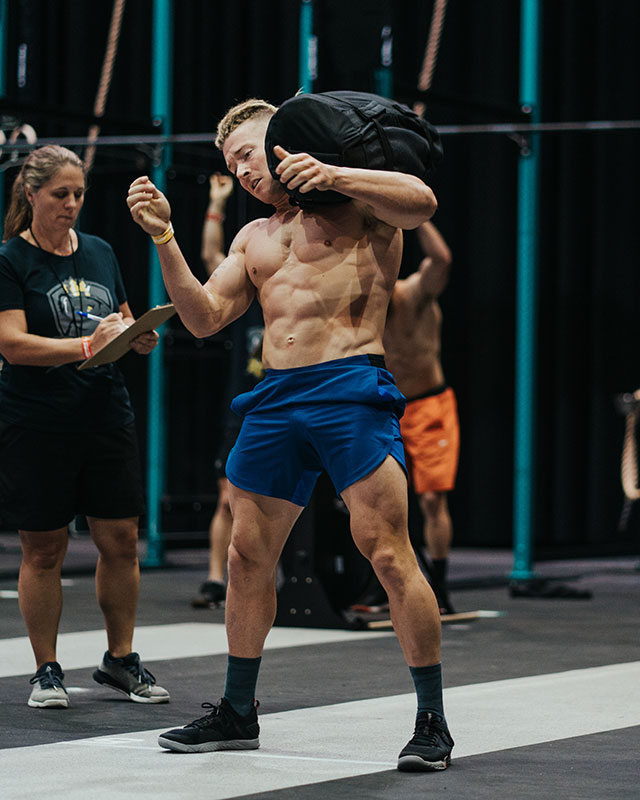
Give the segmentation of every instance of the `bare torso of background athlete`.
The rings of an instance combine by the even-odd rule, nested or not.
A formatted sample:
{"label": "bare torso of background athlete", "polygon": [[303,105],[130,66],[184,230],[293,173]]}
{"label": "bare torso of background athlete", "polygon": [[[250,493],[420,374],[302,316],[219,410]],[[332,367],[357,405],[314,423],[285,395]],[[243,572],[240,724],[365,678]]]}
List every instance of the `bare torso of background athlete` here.
{"label": "bare torso of background athlete", "polygon": [[384,336],[384,344],[387,368],[391,371],[400,391],[409,399],[418,397],[443,384],[445,380],[440,358],[442,315],[438,299],[448,280],[451,256],[448,247],[433,224],[426,221],[417,232],[425,255],[417,271],[405,279],[397,281],[392,296]]}

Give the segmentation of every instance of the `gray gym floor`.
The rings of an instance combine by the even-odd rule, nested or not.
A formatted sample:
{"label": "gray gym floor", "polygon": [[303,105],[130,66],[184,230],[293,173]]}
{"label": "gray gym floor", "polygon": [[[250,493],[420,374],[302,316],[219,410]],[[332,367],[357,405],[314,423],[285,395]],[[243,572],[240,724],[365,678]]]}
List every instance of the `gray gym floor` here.
{"label": "gray gym floor", "polygon": [[90,573],[96,555],[86,539],[72,539],[65,566],[64,605],[58,650],[72,704],[65,710],[30,709],[26,706],[34,665],[19,612],[17,596],[18,536],[3,534],[0,538],[0,793],[2,800],[22,798],[266,798],[320,798],[492,800],[640,798],[640,575],[638,558],[536,563],[536,573],[593,591],[591,600],[511,598],[504,579],[512,567],[509,552],[454,549],[451,560],[452,598],[458,610],[492,612],[470,622],[444,624],[442,655],[445,680],[445,709],[456,744],[450,769],[440,773],[401,774],[394,769],[397,753],[411,736],[415,707],[412,684],[393,632],[274,628],[268,639],[259,683],[261,746],[258,751],[184,755],[166,752],[156,745],[157,734],[202,715],[201,702],[216,702],[223,689],[226,657],[222,609],[192,609],[188,601],[206,574],[206,550],[169,551],[166,568],[144,571],[135,644],[145,663],[172,695],[170,705],[137,705],[94,683],[91,675],[106,646]]}

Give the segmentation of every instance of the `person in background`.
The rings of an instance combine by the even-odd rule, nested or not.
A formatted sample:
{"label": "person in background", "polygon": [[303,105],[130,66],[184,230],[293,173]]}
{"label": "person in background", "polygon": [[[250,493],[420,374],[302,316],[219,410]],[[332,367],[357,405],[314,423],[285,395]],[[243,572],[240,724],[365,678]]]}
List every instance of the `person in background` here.
{"label": "person in background", "polygon": [[455,393],[446,383],[440,357],[442,317],[438,299],[448,283],[451,263],[451,251],[434,224],[427,220],[416,230],[424,256],[417,271],[395,284],[389,306],[383,340],[387,364],[400,390],[407,399],[406,410],[400,422],[411,486],[416,494],[424,519],[423,536],[430,558],[429,577],[442,614],[454,614],[446,583],[448,558],[453,534],[453,528],[446,495],[454,488],[459,454],[459,426]]}
{"label": "person in background", "polygon": [[[80,371],[76,368],[134,323],[113,249],[104,240],[73,229],[85,197],[86,179],[83,162],[74,152],[52,144],[31,151],[14,182],[0,250],[0,350],[4,362],[0,377],[0,504],[4,518],[18,529],[23,553],[18,586],[19,602],[36,663],[28,705],[37,708],[67,708],[70,702],[56,650],[58,629],[62,608],[61,570],[68,543],[68,527],[77,514],[84,514],[99,555],[95,575],[97,599],[105,619],[108,647],[93,679],[139,703],[167,703],[169,694],[142,664],[132,645],[140,580],[137,547],[138,519],[145,507],[133,412],[122,374],[114,363]],[[130,345],[135,352],[146,355],[157,345],[156,332],[140,334]]]}
{"label": "person in background", "polygon": [[202,229],[201,250],[201,257],[208,278],[216,268],[225,259],[224,246],[224,232],[223,223],[225,219],[227,202],[233,191],[233,180],[231,176],[215,173],[209,177],[209,200]]}
{"label": "person in background", "polygon": [[[197,593],[191,600],[191,605],[196,608],[217,607],[224,603],[226,595],[226,577],[228,550],[231,539],[232,519],[229,497],[228,483],[225,472],[226,461],[236,439],[243,420],[229,409],[233,397],[252,388],[264,375],[261,359],[262,331],[262,319],[258,304],[254,303],[249,311],[232,325],[230,378],[228,384],[222,438],[214,463],[218,494],[215,510],[209,528],[209,571],[207,579],[201,584]],[[224,258],[224,223],[227,202],[233,191],[233,178],[215,173],[209,179],[209,201],[202,230],[201,256],[207,275],[211,275]]]}

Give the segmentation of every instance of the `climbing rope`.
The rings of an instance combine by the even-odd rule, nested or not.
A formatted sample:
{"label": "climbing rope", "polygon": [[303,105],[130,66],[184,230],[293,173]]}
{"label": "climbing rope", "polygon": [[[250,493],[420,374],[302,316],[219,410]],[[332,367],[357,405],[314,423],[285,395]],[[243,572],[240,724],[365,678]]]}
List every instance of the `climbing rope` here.
{"label": "climbing rope", "polygon": [[[434,0],[431,23],[421,71],[418,78],[418,89],[423,92],[428,90],[431,86],[432,80],[436,65],[442,31],[446,12],[447,0]],[[417,100],[414,104],[413,109],[419,116],[423,116],[425,111],[425,104]]]}
{"label": "climbing rope", "polygon": [[626,415],[625,433],[623,447],[621,467],[621,476],[623,489],[626,497],[630,502],[640,499],[640,490],[638,483],[637,451],[636,440],[636,429],[640,415],[640,388],[632,396],[637,403]]}
{"label": "climbing rope", "polygon": [[[95,118],[101,118],[104,113],[113,73],[113,69],[117,52],[123,14],[126,0],[114,0],[111,21],[100,81],[95,100],[93,112]],[[100,131],[100,126],[95,122],[89,129],[88,136],[89,144],[86,151],[84,160],[87,174],[91,170],[96,150],[95,144]]]}

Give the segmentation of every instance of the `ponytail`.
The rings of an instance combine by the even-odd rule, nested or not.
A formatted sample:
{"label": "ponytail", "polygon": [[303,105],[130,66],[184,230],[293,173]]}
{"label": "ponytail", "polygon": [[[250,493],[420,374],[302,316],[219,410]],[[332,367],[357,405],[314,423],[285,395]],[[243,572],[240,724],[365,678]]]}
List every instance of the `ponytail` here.
{"label": "ponytail", "polygon": [[11,192],[11,198],[9,207],[5,216],[3,236],[2,240],[4,242],[26,229],[31,225],[32,219],[32,209],[27,197],[24,184],[22,170],[14,181]]}

